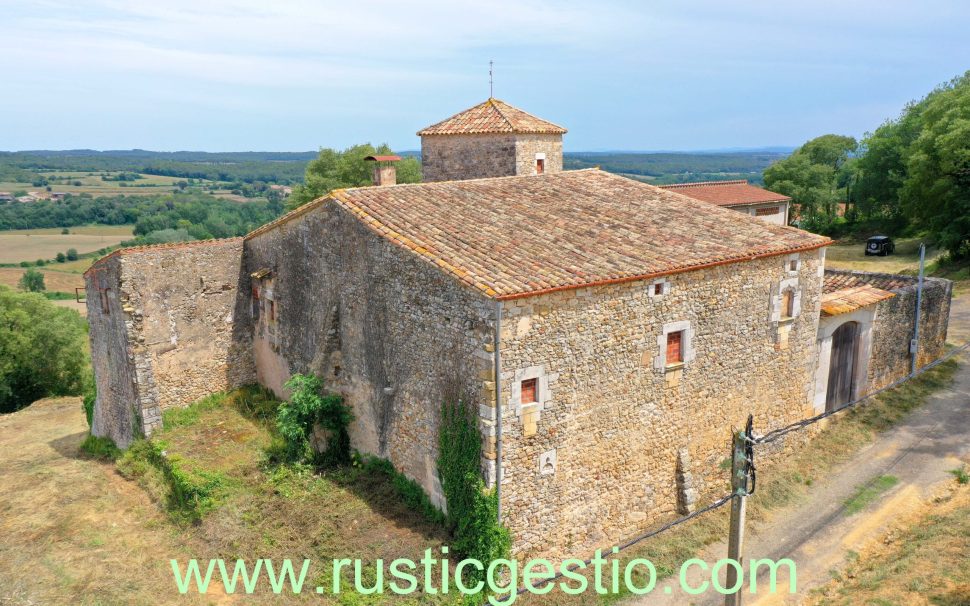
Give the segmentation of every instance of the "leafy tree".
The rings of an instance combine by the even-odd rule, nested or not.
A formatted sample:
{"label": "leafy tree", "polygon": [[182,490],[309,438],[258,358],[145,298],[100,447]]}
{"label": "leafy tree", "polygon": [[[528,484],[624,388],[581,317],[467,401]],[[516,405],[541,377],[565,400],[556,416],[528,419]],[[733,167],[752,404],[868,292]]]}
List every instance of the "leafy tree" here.
{"label": "leafy tree", "polygon": [[900,193],[904,209],[920,223],[955,259],[970,258],[970,70],[967,73],[939,88],[926,98],[920,112],[922,128],[906,154],[907,178]]}
{"label": "leafy tree", "polygon": [[60,263],[64,263],[66,261],[66,257],[64,253],[58,252],[55,258],[56,262]]}
{"label": "leafy tree", "polygon": [[837,204],[843,195],[840,189],[847,187],[852,175],[850,159],[858,147],[856,140],[851,137],[829,134],[812,139],[794,151],[792,155],[769,166],[764,173],[765,186],[771,190],[791,197],[809,228],[815,228],[832,220],[837,215]]}
{"label": "leafy tree", "polygon": [[28,292],[41,292],[47,290],[44,281],[44,275],[38,271],[33,269],[29,269],[24,272],[18,283],[18,287],[22,290]]}
{"label": "leafy tree", "polygon": [[[339,188],[364,186],[372,184],[372,164],[363,159],[371,155],[388,155],[394,153],[386,143],[376,148],[369,143],[356,145],[342,151],[331,149],[321,149],[317,158],[311,161],[307,166],[303,185],[295,187],[292,194],[287,200],[287,209],[293,209]],[[397,182],[402,183],[420,182],[420,166],[417,159],[408,157],[397,163]]]}
{"label": "leafy tree", "polygon": [[69,248],[66,252],[66,256],[67,260],[71,261],[75,261],[79,258],[78,252],[75,248]]}
{"label": "leafy tree", "polygon": [[18,293],[0,285],[0,412],[13,412],[42,397],[80,394],[89,379],[86,351],[86,324],[76,311],[58,307],[36,293]]}
{"label": "leafy tree", "polygon": [[62,235],[66,235],[70,234],[70,232],[69,228],[66,227],[62,229],[61,232]]}

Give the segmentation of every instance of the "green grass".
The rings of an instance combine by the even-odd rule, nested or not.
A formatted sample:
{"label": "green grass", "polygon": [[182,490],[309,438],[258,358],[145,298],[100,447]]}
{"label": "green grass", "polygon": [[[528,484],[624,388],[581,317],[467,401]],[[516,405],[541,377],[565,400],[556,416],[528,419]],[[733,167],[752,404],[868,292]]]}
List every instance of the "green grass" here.
{"label": "green grass", "polygon": [[865,484],[858,487],[853,495],[844,502],[844,506],[847,512],[851,515],[859,512],[875,500],[882,494],[894,486],[898,483],[898,478],[891,475],[882,475]]}
{"label": "green grass", "polygon": [[970,475],[966,470],[966,465],[948,471],[953,475],[959,484],[966,484],[970,483]]}
{"label": "green grass", "polygon": [[89,434],[81,444],[80,450],[95,459],[110,461],[116,460],[121,454],[121,452],[110,438],[97,437]]}

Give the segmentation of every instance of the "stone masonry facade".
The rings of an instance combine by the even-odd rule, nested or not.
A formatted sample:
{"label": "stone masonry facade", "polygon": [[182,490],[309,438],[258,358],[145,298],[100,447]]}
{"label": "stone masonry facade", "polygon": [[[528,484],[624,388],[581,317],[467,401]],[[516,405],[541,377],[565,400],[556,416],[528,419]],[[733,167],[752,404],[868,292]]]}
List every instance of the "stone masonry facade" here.
{"label": "stone masonry facade", "polygon": [[149,435],[161,425],[161,412],[167,408],[186,405],[210,394],[254,381],[254,368],[245,315],[240,317],[239,292],[243,239],[231,239],[123,250],[102,261],[87,274],[86,297],[98,394],[93,433],[110,437],[122,448],[142,434]]}
{"label": "stone masonry facade", "polygon": [[[482,295],[469,290],[421,260],[367,230],[345,210],[327,204],[269,230],[255,233],[247,241],[246,261],[249,273],[265,276],[252,279],[252,286],[259,295],[254,326],[254,348],[258,380],[283,397],[283,382],[295,373],[313,373],[325,380],[326,388],[341,393],[355,415],[350,430],[352,445],[358,451],[390,460],[396,468],[421,484],[437,505],[446,506],[437,475],[439,415],[443,402],[462,399],[475,408],[481,384],[493,375],[492,355],[484,350],[493,339],[493,303]],[[275,318],[269,318],[267,296],[272,296]]]}
{"label": "stone masonry facade", "polygon": [[[801,254],[796,281],[802,309],[790,322],[784,342],[779,339],[780,320],[772,318],[772,301],[780,283],[791,278],[786,255],[667,276],[658,297],[653,280],[567,291],[505,302],[501,335],[504,451],[503,494],[504,519],[514,536],[517,557],[580,555],[622,540],[695,503],[698,494],[722,493],[726,488],[721,463],[730,454],[729,435],[751,412],[763,432],[811,415],[815,344],[821,287],[819,251]],[[680,369],[656,364],[663,352],[657,341],[669,326],[689,332],[689,353]],[[534,375],[540,377],[538,404],[522,405],[516,384]]]}
{"label": "stone masonry facade", "polygon": [[562,170],[562,135],[554,134],[488,133],[462,136],[446,135],[422,135],[422,175],[424,181],[438,181],[536,174],[536,158],[544,159],[544,173],[558,172]]}

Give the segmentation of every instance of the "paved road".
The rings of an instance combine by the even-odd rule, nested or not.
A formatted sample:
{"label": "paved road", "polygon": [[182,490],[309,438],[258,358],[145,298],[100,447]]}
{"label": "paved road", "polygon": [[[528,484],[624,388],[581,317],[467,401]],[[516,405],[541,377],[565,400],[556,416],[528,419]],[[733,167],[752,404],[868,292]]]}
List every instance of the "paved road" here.
{"label": "paved road", "polygon": [[[745,558],[791,559],[798,565],[796,594],[744,595],[744,605],[799,604],[811,590],[830,580],[830,570],[842,568],[848,550],[859,551],[866,543],[880,536],[896,517],[913,509],[932,496],[941,483],[954,480],[949,471],[970,459],[970,355],[964,353],[952,386],[933,395],[924,406],[860,451],[854,459],[834,471],[827,482],[816,485],[805,502],[771,516],[770,526],[755,529],[749,524],[745,547]],[[677,579],[660,584],[651,594],[631,602],[646,605],[722,604],[723,597],[712,592],[696,597],[682,594]],[[883,475],[895,475],[900,482],[860,513],[849,515],[842,505],[859,487]],[[953,301],[949,337],[950,343],[963,344],[970,336],[970,292]],[[699,557],[712,563],[726,556],[726,542],[710,545]],[[693,568],[688,582],[695,587],[710,577]],[[758,585],[764,587],[768,579],[759,574]]]}

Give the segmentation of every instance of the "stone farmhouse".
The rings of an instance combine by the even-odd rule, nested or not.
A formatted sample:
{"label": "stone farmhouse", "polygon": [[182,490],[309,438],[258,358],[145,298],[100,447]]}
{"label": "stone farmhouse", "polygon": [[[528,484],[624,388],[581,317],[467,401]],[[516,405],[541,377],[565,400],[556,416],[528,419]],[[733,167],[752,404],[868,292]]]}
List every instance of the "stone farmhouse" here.
{"label": "stone farmhouse", "polygon": [[780,225],[788,225],[791,198],[750,184],[745,180],[722,181],[687,183],[664,185],[660,187],[694,198],[757,217],[768,222]]}
{"label": "stone farmhouse", "polygon": [[[437,474],[437,430],[441,403],[461,399],[478,414],[483,442],[482,473],[490,487],[501,478],[501,518],[513,533],[516,556],[574,556],[616,543],[678,512],[689,511],[725,488],[722,469],[731,428],[751,414],[763,432],[809,416],[907,374],[915,308],[913,278],[824,271],[826,238],[653,186],[597,170],[562,171],[562,128],[491,99],[421,131],[425,183],[338,189],[240,238],[123,249],[100,260],[85,274],[92,352],[98,392],[92,432],[123,445],[160,427],[162,410],[190,403],[212,392],[258,381],[284,396],[282,383],[294,373],[316,373],[353,407],[352,447],[385,458],[422,485],[435,502],[446,507]],[[942,353],[951,294],[949,281],[927,280],[917,359],[923,364]],[[393,157],[381,157],[377,173],[384,183],[392,183]]]}

